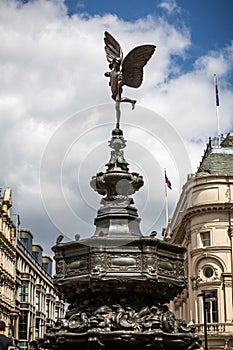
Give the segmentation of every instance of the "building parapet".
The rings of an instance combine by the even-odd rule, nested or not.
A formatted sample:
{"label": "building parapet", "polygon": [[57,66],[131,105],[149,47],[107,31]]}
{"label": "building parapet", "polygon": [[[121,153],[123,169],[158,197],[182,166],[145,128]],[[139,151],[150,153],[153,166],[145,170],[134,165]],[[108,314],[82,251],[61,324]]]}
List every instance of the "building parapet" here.
{"label": "building parapet", "polygon": [[27,256],[30,260],[36,266],[39,271],[45,275],[46,275],[47,278],[52,281],[53,279],[53,277],[47,271],[35,258],[32,253],[29,252],[25,247],[23,243],[18,240],[17,243],[17,247],[23,252],[24,256]]}
{"label": "building parapet", "polygon": [[[207,330],[208,334],[219,334],[228,333],[233,334],[233,323],[208,323],[207,326]],[[198,334],[204,334],[204,324],[195,324],[196,330]]]}

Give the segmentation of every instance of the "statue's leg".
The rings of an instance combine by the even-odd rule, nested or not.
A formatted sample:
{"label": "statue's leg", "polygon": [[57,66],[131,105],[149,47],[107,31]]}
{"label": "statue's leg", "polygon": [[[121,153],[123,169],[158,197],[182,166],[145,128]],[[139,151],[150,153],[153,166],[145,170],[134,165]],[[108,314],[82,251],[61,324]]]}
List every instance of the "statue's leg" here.
{"label": "statue's leg", "polygon": [[119,129],[120,127],[120,118],[121,114],[120,107],[120,101],[116,101],[115,105],[116,113],[116,117],[117,121],[116,128]]}
{"label": "statue's leg", "polygon": [[135,107],[135,105],[137,101],[126,97],[122,97],[121,100],[121,102],[128,102],[132,104],[132,111]]}

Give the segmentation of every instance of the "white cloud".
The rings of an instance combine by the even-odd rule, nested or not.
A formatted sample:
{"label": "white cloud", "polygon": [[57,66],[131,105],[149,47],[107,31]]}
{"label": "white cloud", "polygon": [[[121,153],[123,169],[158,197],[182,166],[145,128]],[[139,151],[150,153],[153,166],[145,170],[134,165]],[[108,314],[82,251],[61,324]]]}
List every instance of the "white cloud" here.
{"label": "white cloud", "polygon": [[165,10],[170,14],[174,12],[179,12],[179,8],[175,0],[166,0],[168,1],[163,1],[157,6]]}
{"label": "white cloud", "polygon": [[[157,45],[156,52],[145,68],[143,85],[137,90],[124,88],[124,95],[138,99],[138,107],[135,112],[130,112],[130,106],[123,106],[122,120],[130,123],[134,134],[145,124],[153,140],[160,138],[161,144],[152,147],[152,156],[146,147],[147,139],[139,132],[138,143],[134,140],[132,145],[139,148],[140,155],[130,150],[130,128],[125,135],[129,140],[126,150],[133,165],[140,168],[141,158],[144,162],[144,176],[152,182],[136,195],[136,204],[143,212],[146,221],[151,222],[155,221],[156,229],[164,224],[163,213],[159,218],[159,212],[163,207],[163,187],[156,189],[159,183],[163,186],[163,167],[160,163],[157,147],[166,146],[165,136],[158,134],[159,129],[152,117],[138,116],[137,112],[143,106],[151,109],[153,113],[159,113],[177,135],[181,135],[187,148],[191,150],[194,171],[197,166],[197,161],[209,135],[216,134],[213,85],[212,77],[215,72],[219,76],[221,111],[222,118],[221,125],[223,132],[228,132],[232,125],[233,93],[227,82],[227,74],[232,68],[232,45],[218,52],[211,52],[199,58],[191,71],[184,74],[173,59],[174,55],[184,59],[191,44],[188,28],[181,30],[161,19],[149,17],[131,23],[125,22],[114,15],[96,16],[92,17],[77,15],[68,17],[63,1],[48,1],[44,0],[32,1],[23,5],[17,0],[2,0],[0,4],[0,68],[1,74],[0,97],[0,111],[2,116],[0,120],[2,157],[0,173],[2,186],[9,186],[13,188],[14,211],[20,212],[22,225],[32,230],[37,241],[50,245],[57,231],[51,224],[42,205],[39,180],[41,159],[47,144],[56,131],[71,120],[71,115],[75,115],[75,124],[65,128],[59,143],[49,155],[51,164],[59,159],[62,168],[51,167],[49,175],[61,177],[65,197],[60,197],[54,184],[50,182],[49,192],[57,207],[59,216],[63,209],[63,201],[68,203],[72,211],[76,210],[82,222],[79,227],[70,224],[69,215],[60,217],[67,226],[67,231],[69,236],[79,231],[93,233],[93,220],[96,213],[93,207],[98,206],[100,198],[89,187],[89,179],[108,161],[109,153],[107,146],[114,120],[114,106],[106,77],[104,73],[108,68],[104,50],[103,35],[105,30],[111,32],[121,44],[125,55],[135,46],[146,43]],[[173,205],[179,192],[180,173],[170,144],[167,163],[168,172],[174,185],[174,191],[171,196]],[[154,214],[143,206],[151,193],[158,193],[158,197],[150,199],[155,207],[158,200],[158,213]],[[160,4],[169,11],[177,10],[175,2],[164,2]],[[144,150],[153,163],[154,178],[151,180],[150,163],[143,154]],[[82,186],[78,188],[78,175]],[[64,150],[64,158],[59,158]],[[140,126],[135,124],[140,119]],[[50,238],[47,231],[51,232]],[[96,148],[100,153],[96,154]]]}
{"label": "white cloud", "polygon": [[198,59],[195,63],[195,69],[205,74],[213,76],[214,73],[218,73],[219,76],[224,76],[224,75],[229,73],[230,70],[232,70],[233,48],[233,42],[231,42],[230,46],[227,47],[218,52],[214,51],[208,53],[208,55],[203,56]]}

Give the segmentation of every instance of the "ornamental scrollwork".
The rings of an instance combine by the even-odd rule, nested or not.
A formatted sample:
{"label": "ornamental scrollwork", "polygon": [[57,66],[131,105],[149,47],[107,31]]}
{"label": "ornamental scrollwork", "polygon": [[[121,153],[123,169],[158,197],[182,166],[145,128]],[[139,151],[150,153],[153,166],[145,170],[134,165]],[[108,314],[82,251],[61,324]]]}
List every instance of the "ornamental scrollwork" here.
{"label": "ornamental scrollwork", "polygon": [[123,330],[145,332],[150,332],[156,329],[158,329],[166,333],[193,333],[195,329],[188,325],[182,320],[176,319],[174,314],[168,310],[166,306],[142,306],[139,310],[129,305],[114,304],[112,305],[102,305],[96,308],[97,309],[90,308],[86,310],[75,308],[73,312],[68,312],[68,318],[57,321],[54,327],[50,331],[50,333],[65,331],[79,333],[92,330],[99,331],[115,331]]}

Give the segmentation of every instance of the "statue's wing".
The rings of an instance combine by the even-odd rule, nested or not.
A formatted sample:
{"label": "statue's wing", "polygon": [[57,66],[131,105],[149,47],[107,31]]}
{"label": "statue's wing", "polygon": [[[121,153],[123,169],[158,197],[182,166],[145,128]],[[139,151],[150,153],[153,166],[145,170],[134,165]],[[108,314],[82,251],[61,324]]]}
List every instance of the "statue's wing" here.
{"label": "statue's wing", "polygon": [[140,86],[142,82],[143,78],[143,68],[154,53],[156,46],[152,45],[143,45],[137,47],[130,51],[123,61],[122,66],[123,84],[132,87],[136,88]]}
{"label": "statue's wing", "polygon": [[108,62],[112,62],[114,58],[116,58],[120,59],[120,61],[122,60],[123,56],[121,48],[119,44],[116,40],[110,33],[106,32],[105,31],[105,36],[104,38],[106,55]]}

